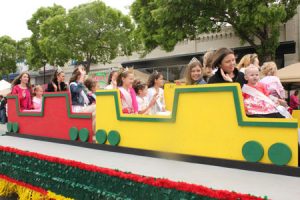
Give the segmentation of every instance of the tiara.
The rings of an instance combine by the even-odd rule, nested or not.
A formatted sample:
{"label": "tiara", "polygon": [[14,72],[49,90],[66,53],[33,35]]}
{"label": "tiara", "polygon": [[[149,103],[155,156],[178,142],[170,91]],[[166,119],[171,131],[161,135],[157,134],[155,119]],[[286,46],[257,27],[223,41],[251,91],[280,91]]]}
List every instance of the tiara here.
{"label": "tiara", "polygon": [[120,71],[120,73],[124,73],[131,72],[133,73],[133,68],[131,68],[125,67],[127,68],[122,68]]}
{"label": "tiara", "polygon": [[191,64],[195,62],[201,62],[195,57],[194,57],[190,60],[189,64]]}
{"label": "tiara", "polygon": [[57,67],[57,74],[59,74],[63,72],[63,69],[59,67]]}

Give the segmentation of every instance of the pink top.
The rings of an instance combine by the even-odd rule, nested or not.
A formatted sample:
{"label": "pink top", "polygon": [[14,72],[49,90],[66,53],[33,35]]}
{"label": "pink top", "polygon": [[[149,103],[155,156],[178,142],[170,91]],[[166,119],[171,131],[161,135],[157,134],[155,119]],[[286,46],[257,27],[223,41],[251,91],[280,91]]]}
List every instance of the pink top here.
{"label": "pink top", "polygon": [[[21,89],[19,85],[15,85],[12,89],[12,94],[17,95],[18,95],[20,106],[20,110],[28,110],[32,109],[32,102],[30,90],[28,88],[26,89]],[[22,94],[25,93],[25,95]]]}
{"label": "pink top", "polygon": [[292,95],[290,97],[290,105],[291,109],[295,110],[298,109],[299,104],[300,105],[299,101],[298,96]]}
{"label": "pink top", "polygon": [[41,111],[42,103],[42,98],[33,97],[32,103],[33,101],[33,106],[34,110]]}
{"label": "pink top", "polygon": [[[244,93],[243,94],[244,100],[244,104],[247,115],[262,114],[267,114],[276,113],[278,112],[276,108],[272,105],[261,99],[255,96],[255,97],[251,95]],[[254,88],[268,97],[269,95],[269,93],[265,85],[261,83],[257,83],[256,86],[252,86],[248,84],[246,84],[250,87]]]}
{"label": "pink top", "polygon": [[281,83],[279,78],[276,76],[266,76],[260,80],[260,82],[265,84],[270,94],[271,95],[281,99],[285,99],[285,91]]}

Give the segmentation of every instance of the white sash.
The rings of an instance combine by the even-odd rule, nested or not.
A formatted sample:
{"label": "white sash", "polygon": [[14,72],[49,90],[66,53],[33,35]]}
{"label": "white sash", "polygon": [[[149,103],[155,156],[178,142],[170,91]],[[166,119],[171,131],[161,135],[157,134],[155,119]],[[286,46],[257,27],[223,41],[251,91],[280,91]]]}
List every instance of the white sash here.
{"label": "white sash", "polygon": [[292,118],[292,117],[285,107],[284,107],[280,105],[277,106],[272,100],[261,92],[256,89],[245,84],[244,85],[242,89],[242,92],[247,94],[253,97],[259,98],[260,99],[271,105],[275,108],[276,108],[278,112],[286,118]]}
{"label": "white sash", "polygon": [[119,87],[119,89],[121,92],[124,98],[122,102],[123,108],[128,108],[132,109],[133,107],[132,103],[132,99],[130,93],[122,87]]}

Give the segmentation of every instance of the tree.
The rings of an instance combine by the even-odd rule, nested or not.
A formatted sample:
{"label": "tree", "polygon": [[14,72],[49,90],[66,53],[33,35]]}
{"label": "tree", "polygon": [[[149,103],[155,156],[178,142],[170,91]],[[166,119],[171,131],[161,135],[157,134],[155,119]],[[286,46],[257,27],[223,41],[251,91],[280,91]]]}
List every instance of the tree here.
{"label": "tree", "polygon": [[24,38],[19,41],[17,41],[16,46],[16,58],[17,62],[22,62],[26,63],[27,58],[29,49],[31,44],[29,38]]}
{"label": "tree", "polygon": [[69,42],[69,33],[67,21],[67,17],[66,13],[61,15],[57,15],[46,20],[44,22],[41,26],[41,38],[38,43],[42,52],[43,52],[46,57],[48,62],[53,65],[63,66],[66,62],[70,60],[71,56],[71,54]]}
{"label": "tree", "polygon": [[66,13],[65,9],[61,6],[55,4],[51,7],[42,7],[37,10],[27,22],[28,29],[32,31],[32,35],[30,39],[31,45],[28,52],[28,61],[27,59],[29,66],[33,69],[38,69],[43,66],[48,62],[48,59],[44,52],[41,49],[40,42],[41,38],[42,40],[41,27],[45,21],[57,15],[62,15]]}
{"label": "tree", "polygon": [[124,15],[119,11],[106,6],[102,1],[95,1],[94,2],[81,5],[72,9],[69,11],[67,25],[68,23],[69,42],[69,46],[72,53],[72,58],[80,62],[85,61],[87,64],[87,72],[89,72],[91,63],[97,63],[99,62],[104,64],[109,62],[118,55],[130,55],[133,49],[131,43],[133,26],[129,17]]}
{"label": "tree", "polygon": [[2,75],[12,73],[16,71],[16,41],[11,38],[8,36],[3,36],[1,37],[0,38],[0,70],[1,68],[0,74]]}
{"label": "tree", "polygon": [[251,46],[255,48],[260,57],[263,61],[275,59],[275,54],[276,50],[279,45],[279,29],[281,24],[285,23],[295,15],[297,11],[297,7],[300,3],[300,0],[208,0],[174,0],[170,1],[160,0],[136,0],[131,7],[131,13],[138,26],[137,28],[145,46],[148,51],[153,50],[157,45],[168,51],[172,51],[177,42],[186,39],[194,39],[200,34],[206,32],[211,32],[220,31],[223,26],[232,26],[233,29],[240,38],[242,43],[248,42]]}

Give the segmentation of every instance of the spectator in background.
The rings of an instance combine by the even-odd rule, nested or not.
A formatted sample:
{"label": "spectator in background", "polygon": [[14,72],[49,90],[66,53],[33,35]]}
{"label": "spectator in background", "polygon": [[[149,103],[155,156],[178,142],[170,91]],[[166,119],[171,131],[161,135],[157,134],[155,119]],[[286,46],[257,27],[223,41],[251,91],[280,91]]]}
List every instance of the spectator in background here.
{"label": "spectator in background", "polygon": [[4,95],[0,95],[0,122],[1,124],[5,124],[7,122],[6,109],[6,104],[7,102],[5,97],[2,96]]}
{"label": "spectator in background", "polygon": [[55,72],[51,82],[48,84],[47,91],[50,92],[55,92],[66,91],[67,89],[67,85],[64,81],[65,77],[65,75],[63,71],[59,66],[58,68]]}
{"label": "spectator in background", "polygon": [[292,114],[292,110],[298,110],[300,105],[298,96],[299,92],[300,91],[296,90],[293,95],[290,96],[290,111]]}

